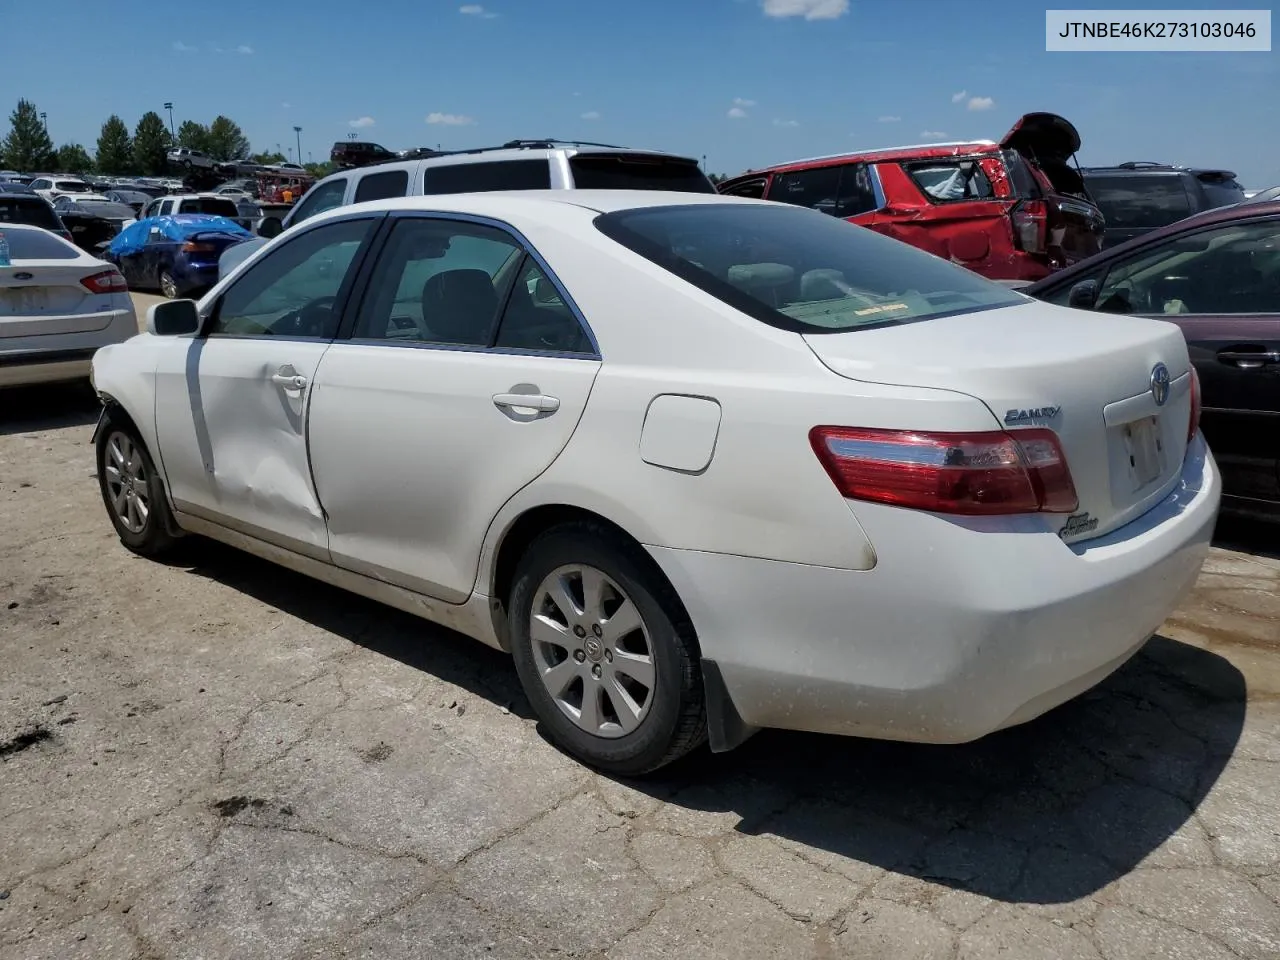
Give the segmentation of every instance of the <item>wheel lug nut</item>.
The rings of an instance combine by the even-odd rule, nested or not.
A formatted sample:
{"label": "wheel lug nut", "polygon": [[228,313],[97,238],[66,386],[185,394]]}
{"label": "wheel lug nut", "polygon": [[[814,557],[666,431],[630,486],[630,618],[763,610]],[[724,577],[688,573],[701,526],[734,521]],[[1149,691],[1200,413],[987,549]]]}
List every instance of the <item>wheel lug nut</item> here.
{"label": "wheel lug nut", "polygon": [[585,637],[585,632],[584,628],[580,625],[575,625],[573,629],[574,635],[580,638]]}
{"label": "wheel lug nut", "polygon": [[596,679],[600,678],[602,674],[602,670],[600,664],[594,664],[591,670],[592,674]]}
{"label": "wheel lug nut", "polygon": [[594,635],[599,639],[602,635],[602,629],[599,623],[592,625],[592,631]]}
{"label": "wheel lug nut", "polygon": [[606,661],[611,663],[614,659],[612,651],[606,650],[604,655]]}
{"label": "wheel lug nut", "polygon": [[575,660],[580,663],[584,662],[586,658],[585,652],[580,649],[579,650],[575,650],[573,655]]}

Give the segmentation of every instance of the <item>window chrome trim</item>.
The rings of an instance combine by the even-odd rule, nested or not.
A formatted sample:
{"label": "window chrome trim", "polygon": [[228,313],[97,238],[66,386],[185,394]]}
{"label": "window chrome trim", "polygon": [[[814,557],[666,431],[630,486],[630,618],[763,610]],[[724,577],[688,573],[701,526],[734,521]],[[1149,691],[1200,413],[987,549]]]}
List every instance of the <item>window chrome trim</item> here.
{"label": "window chrome trim", "polygon": [[[598,341],[585,316],[562,282],[544,258],[521,232],[509,223],[485,216],[452,211],[392,210],[387,217],[390,222],[407,219],[422,219],[445,220],[480,225],[501,231],[510,236],[523,254],[532,259],[551,283],[591,344],[592,353],[568,353],[560,351],[541,351],[490,346],[443,344],[435,344],[417,341],[412,342],[424,347],[443,349],[459,349],[538,356],[544,355],[563,356],[579,359],[602,360]],[[378,344],[395,343],[386,340],[361,338],[369,342]]]}

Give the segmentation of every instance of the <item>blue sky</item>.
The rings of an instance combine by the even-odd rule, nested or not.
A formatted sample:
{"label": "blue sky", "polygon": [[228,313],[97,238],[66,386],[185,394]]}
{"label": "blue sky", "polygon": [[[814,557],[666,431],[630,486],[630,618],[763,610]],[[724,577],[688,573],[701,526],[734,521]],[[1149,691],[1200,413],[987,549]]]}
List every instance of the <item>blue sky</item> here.
{"label": "blue sky", "polygon": [[[710,171],[729,173],[785,159],[932,139],[999,138],[1024,111],[1049,110],[1068,116],[1083,133],[1082,163],[1157,160],[1235,169],[1248,187],[1280,184],[1280,53],[1046,53],[1044,6],[1020,0],[610,0],[485,0],[483,6],[444,0],[318,0],[302,5],[224,0],[218,4],[170,4],[159,18],[153,2],[115,0],[102,24],[103,6],[59,6],[78,27],[0,37],[5,93],[30,98],[46,113],[54,142],[79,141],[92,149],[102,119],[116,111],[132,127],[143,111],[174,101],[176,122],[227,114],[241,125],[257,150],[291,146],[300,124],[304,156],[318,160],[351,131],[393,149],[423,145],[457,148],[523,137],[555,136],[667,149],[706,158]],[[1196,8],[1239,8],[1250,3],[1198,1]],[[1171,6],[1130,0],[1125,8]]]}

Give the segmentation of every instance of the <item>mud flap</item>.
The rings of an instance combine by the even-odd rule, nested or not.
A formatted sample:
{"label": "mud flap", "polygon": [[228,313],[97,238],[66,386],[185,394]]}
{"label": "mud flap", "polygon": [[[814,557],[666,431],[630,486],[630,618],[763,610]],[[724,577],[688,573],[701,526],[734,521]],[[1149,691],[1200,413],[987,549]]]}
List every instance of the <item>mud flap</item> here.
{"label": "mud flap", "polygon": [[728,692],[718,665],[714,660],[702,658],[701,665],[707,714],[708,743],[712,752],[726,752],[739,746],[757,732],[760,728],[747,724],[741,717]]}
{"label": "mud flap", "polygon": [[98,419],[90,439],[90,446],[95,448],[103,427],[107,421],[108,407],[104,404],[101,409]]}

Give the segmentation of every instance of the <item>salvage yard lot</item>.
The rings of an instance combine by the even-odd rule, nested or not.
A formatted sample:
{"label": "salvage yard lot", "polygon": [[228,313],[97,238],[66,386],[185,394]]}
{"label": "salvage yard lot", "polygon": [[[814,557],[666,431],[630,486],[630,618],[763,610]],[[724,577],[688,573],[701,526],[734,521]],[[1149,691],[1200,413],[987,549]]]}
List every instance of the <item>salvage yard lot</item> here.
{"label": "salvage yard lot", "polygon": [[1272,532],[1251,535],[1250,552],[1216,547],[1195,591],[1138,657],[1093,692],[1028,725],[961,747],[923,747],[765,731],[729,755],[699,754],[648,782],[625,784],[594,774],[560,755],[539,736],[508,659],[472,641],[213,544],[193,544],[179,565],[136,559],[117,542],[99,500],[89,439],[94,407],[75,391],[43,389],[9,394],[0,415],[0,891],[0,956],[3,960],[167,958],[672,957],[909,957],[1256,958],[1280,956],[1280,565]]}

